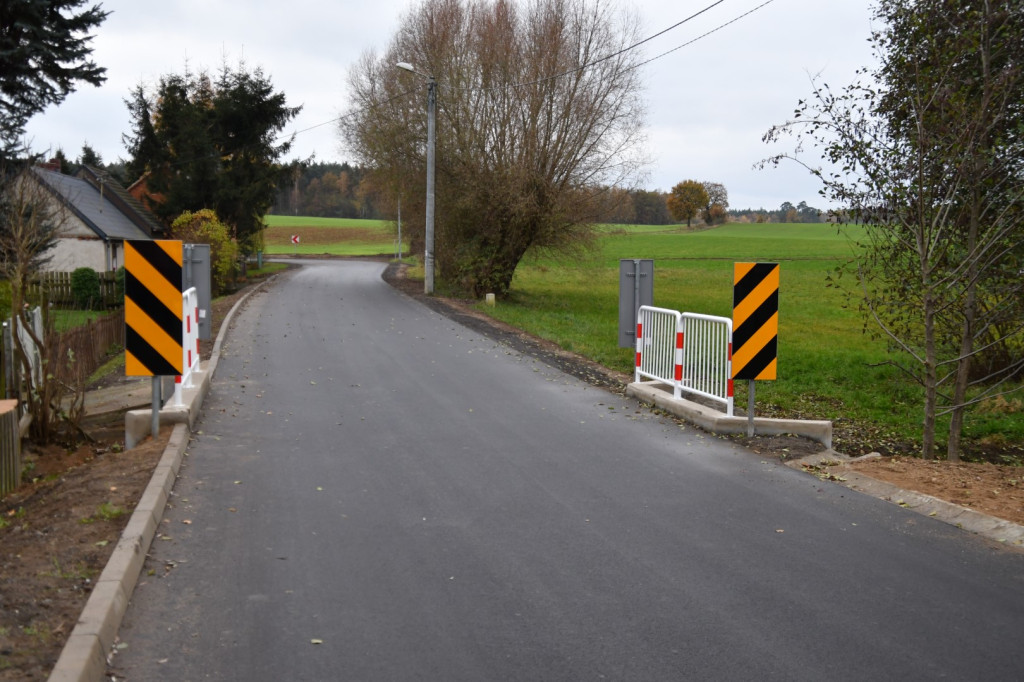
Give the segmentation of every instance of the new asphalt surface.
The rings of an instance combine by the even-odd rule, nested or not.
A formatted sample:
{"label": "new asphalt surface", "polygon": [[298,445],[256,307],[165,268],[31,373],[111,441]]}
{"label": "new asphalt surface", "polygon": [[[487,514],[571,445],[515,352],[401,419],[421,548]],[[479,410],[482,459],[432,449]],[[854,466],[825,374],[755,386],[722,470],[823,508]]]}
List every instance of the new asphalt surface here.
{"label": "new asphalt surface", "polygon": [[200,422],[124,621],[110,673],[127,680],[421,680],[936,679],[1017,679],[1024,670],[1018,635],[1024,622],[1024,557],[954,528],[762,459],[742,448],[659,418],[633,401],[584,384],[454,323],[391,289],[380,280],[381,263],[315,260],[250,298],[229,335]]}

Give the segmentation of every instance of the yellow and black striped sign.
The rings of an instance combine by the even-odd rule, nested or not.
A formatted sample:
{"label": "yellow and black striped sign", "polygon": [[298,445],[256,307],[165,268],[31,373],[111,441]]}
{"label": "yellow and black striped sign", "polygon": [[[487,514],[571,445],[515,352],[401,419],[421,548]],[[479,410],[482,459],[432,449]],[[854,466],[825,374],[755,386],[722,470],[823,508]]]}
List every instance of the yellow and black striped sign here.
{"label": "yellow and black striped sign", "polygon": [[125,242],[125,276],[126,376],[168,376],[181,375],[183,370],[182,242],[169,240],[153,241],[134,240]]}
{"label": "yellow and black striped sign", "polygon": [[775,380],[777,367],[779,265],[775,263],[735,263],[734,279],[733,334],[733,378],[743,380]]}

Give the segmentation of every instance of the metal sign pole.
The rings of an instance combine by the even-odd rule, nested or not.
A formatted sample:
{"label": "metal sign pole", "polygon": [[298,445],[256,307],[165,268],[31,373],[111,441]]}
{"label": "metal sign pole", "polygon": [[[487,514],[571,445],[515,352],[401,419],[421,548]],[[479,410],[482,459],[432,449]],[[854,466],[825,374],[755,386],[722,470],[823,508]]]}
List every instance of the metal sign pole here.
{"label": "metal sign pole", "polygon": [[152,412],[151,429],[154,440],[159,438],[161,397],[161,376],[152,376]]}
{"label": "metal sign pole", "polygon": [[638,259],[634,259],[633,262],[634,284],[634,298],[633,319],[635,320],[641,306],[641,261]]}
{"label": "metal sign pole", "polygon": [[756,382],[753,380],[749,380],[748,385],[748,406],[747,411],[748,417],[747,436],[752,438],[755,434],[754,412],[755,406],[755,388]]}

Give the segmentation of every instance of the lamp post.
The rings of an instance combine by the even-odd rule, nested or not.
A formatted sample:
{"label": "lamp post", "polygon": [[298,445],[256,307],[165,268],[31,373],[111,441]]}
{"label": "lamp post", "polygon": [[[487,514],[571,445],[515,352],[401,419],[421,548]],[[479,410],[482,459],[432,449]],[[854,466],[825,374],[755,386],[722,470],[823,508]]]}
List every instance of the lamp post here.
{"label": "lamp post", "polygon": [[426,79],[428,84],[428,106],[426,192],[425,239],[424,272],[424,291],[427,295],[434,293],[434,214],[435,194],[434,190],[435,174],[435,129],[436,107],[436,81],[434,77],[416,71],[409,63],[401,62],[395,66],[418,75]]}

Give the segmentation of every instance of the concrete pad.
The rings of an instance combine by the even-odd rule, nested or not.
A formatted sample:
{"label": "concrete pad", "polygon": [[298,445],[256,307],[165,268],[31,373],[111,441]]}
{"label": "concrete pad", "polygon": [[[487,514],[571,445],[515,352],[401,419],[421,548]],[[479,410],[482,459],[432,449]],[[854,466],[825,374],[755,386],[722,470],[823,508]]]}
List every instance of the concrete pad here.
{"label": "concrete pad", "polygon": [[[675,398],[667,385],[651,382],[635,382],[628,385],[626,389],[627,395],[652,404],[712,433],[746,435],[748,427],[748,418],[736,416],[731,417],[722,412],[698,403],[681,398]],[[809,438],[818,442],[828,449],[832,446],[832,421],[817,420],[775,419],[754,417],[755,435],[777,435],[790,434]]]}
{"label": "concrete pad", "polygon": [[[175,397],[172,395],[160,410],[159,420],[161,425],[170,424],[187,424],[190,430],[194,427],[199,415],[202,402],[209,390],[212,373],[207,365],[207,369],[201,369],[193,374],[193,387],[181,389],[181,405],[174,405]],[[130,450],[152,433],[152,408],[130,410],[125,413],[125,447]]]}

